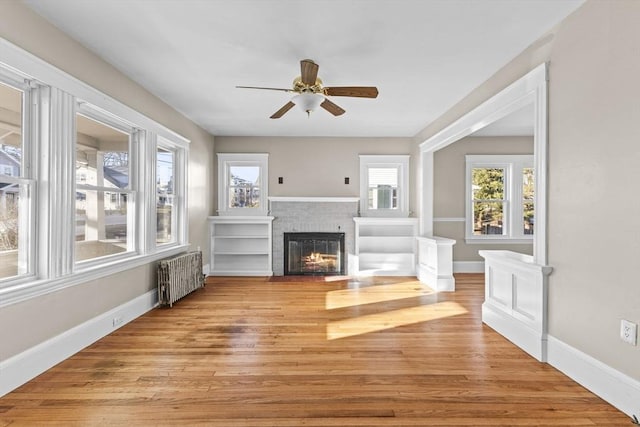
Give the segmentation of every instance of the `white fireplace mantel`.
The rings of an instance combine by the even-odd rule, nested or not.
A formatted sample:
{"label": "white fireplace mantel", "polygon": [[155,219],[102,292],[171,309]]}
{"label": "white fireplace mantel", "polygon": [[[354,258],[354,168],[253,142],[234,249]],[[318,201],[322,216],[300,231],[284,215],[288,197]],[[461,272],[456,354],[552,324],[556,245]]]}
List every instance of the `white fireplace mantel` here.
{"label": "white fireplace mantel", "polygon": [[359,197],[317,197],[295,196],[272,196],[267,198],[271,202],[316,202],[320,203],[333,202],[359,202]]}

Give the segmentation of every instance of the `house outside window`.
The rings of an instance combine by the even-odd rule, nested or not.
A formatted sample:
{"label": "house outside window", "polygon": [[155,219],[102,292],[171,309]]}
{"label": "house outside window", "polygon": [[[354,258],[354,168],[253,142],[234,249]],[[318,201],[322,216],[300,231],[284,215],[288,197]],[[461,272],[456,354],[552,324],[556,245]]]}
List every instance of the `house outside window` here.
{"label": "house outside window", "polygon": [[267,197],[268,193],[268,154],[262,153],[218,153],[218,211],[220,215],[266,215],[268,211]]}
{"label": "house outside window", "polygon": [[175,176],[177,156],[176,150],[166,143],[159,142],[156,151],[156,244],[168,244],[176,241],[177,236],[176,234],[177,228],[176,224],[177,216],[175,201]]}
{"label": "house outside window", "polygon": [[23,277],[33,274],[33,254],[35,249],[33,213],[35,209],[35,200],[34,195],[35,181],[31,179],[30,171],[24,166],[25,158],[31,151],[29,132],[25,132],[24,124],[29,128],[31,121],[30,110],[24,108],[30,96],[30,88],[17,76],[8,76],[4,73],[0,78],[0,110],[4,113],[0,123],[0,282],[6,279]]}
{"label": "house outside window", "polygon": [[360,212],[362,216],[409,217],[409,203],[408,199],[409,189],[409,155],[360,155]]}
{"label": "house outside window", "polygon": [[83,104],[79,107],[81,112],[76,115],[76,214],[75,237],[75,261],[79,262],[109,256],[134,250],[135,244],[132,233],[132,218],[136,207],[131,203],[133,192],[130,183],[131,169],[130,140],[133,129],[125,124],[93,114],[90,107]]}
{"label": "house outside window", "polygon": [[[10,62],[0,65],[0,216],[0,308],[69,286],[80,285],[120,270],[144,265],[161,258],[177,254],[188,248],[187,191],[189,140],[88,85],[40,61],[16,47],[6,44]],[[172,178],[165,201],[171,205],[169,239],[157,242],[154,224],[156,213],[156,187],[154,166],[158,146],[170,149],[173,154]]]}
{"label": "house outside window", "polygon": [[532,240],[535,219],[534,206],[533,155],[466,155],[466,241],[473,242],[503,241],[507,240],[515,242],[519,241],[528,242]]}

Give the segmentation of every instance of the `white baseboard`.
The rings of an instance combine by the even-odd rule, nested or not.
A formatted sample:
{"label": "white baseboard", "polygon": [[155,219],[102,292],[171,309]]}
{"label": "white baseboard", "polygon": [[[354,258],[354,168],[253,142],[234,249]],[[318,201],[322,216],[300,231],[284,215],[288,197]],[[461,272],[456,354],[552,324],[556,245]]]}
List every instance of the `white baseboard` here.
{"label": "white baseboard", "polygon": [[485,273],[484,266],[484,261],[453,261],[453,273]]}
{"label": "white baseboard", "polygon": [[545,362],[547,354],[547,340],[545,335],[535,330],[524,323],[485,302],[482,306],[482,321],[503,336],[539,361]]}
{"label": "white baseboard", "polygon": [[600,361],[576,349],[552,336],[548,336],[548,363],[556,368],[578,383],[614,406],[629,416],[635,415],[640,417],[640,382],[614,369]]}
{"label": "white baseboard", "polygon": [[[86,347],[155,307],[158,302],[157,290],[152,290],[138,297],[83,323],[8,359],[0,362],[0,397],[15,389]],[[123,321],[117,325],[113,325],[116,318]]]}

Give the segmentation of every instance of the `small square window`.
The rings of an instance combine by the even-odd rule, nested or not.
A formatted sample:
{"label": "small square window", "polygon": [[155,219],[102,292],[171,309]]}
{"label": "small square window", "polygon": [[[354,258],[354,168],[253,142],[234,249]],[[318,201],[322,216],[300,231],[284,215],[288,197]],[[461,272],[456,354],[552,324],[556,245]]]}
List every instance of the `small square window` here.
{"label": "small square window", "polygon": [[408,181],[409,155],[360,155],[360,169],[361,189],[360,193],[361,203],[361,216],[379,216],[402,217],[408,216]]}
{"label": "small square window", "polygon": [[268,154],[260,153],[256,154],[250,153],[234,154],[228,153],[218,153],[218,211],[220,215],[266,215],[268,210],[267,206],[268,160]]}

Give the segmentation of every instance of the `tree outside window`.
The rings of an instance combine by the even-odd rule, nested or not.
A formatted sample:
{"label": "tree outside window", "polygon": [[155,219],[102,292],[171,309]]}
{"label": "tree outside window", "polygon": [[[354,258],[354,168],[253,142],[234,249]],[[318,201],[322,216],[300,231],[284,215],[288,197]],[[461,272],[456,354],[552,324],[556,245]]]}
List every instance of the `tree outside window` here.
{"label": "tree outside window", "polygon": [[504,217],[505,211],[504,207],[505,203],[505,170],[501,168],[473,168],[472,173],[473,218],[473,235],[500,235],[504,234]]}
{"label": "tree outside window", "polygon": [[535,184],[534,179],[533,155],[466,155],[467,180],[466,231],[465,235],[467,240],[472,241],[508,240],[526,242],[530,241],[534,231],[535,212],[534,207]]}

